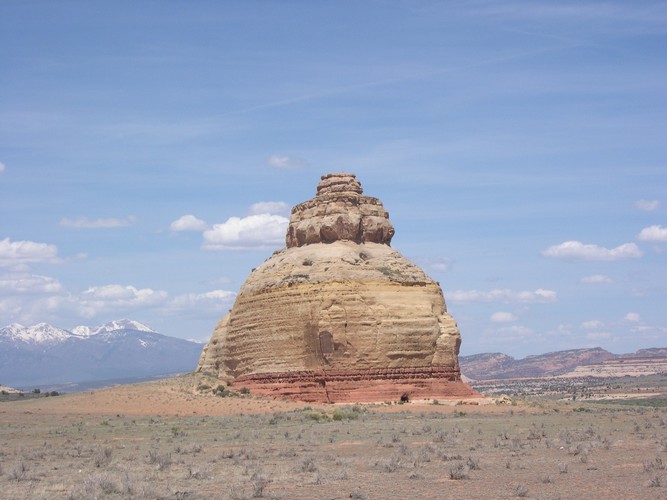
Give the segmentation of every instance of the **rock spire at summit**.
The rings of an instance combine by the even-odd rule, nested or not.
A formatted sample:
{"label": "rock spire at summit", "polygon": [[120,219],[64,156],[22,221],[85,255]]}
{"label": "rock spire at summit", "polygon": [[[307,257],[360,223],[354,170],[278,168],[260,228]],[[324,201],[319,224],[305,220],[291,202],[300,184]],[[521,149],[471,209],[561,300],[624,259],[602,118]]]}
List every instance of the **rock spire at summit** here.
{"label": "rock spire at summit", "polygon": [[317,243],[330,243],[341,240],[359,243],[379,243],[389,245],[394,234],[394,228],[390,222],[388,213],[379,199],[363,195],[363,190],[355,175],[347,173],[335,173],[322,176],[315,198],[308,200],[293,207],[286,237],[287,248],[297,247]]}

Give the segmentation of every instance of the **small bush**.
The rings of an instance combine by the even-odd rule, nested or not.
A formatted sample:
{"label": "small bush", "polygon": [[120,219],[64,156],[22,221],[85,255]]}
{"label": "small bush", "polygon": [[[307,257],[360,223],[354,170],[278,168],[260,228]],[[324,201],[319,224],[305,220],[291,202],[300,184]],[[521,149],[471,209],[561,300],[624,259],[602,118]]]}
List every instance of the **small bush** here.
{"label": "small bush", "polygon": [[251,477],[252,484],[253,490],[253,498],[259,498],[263,496],[264,490],[265,488],[271,481],[259,472],[255,472]]}
{"label": "small bush", "polygon": [[304,413],[304,417],[319,422],[323,420],[327,420],[328,422],[329,418],[326,413],[311,411],[309,411]]}
{"label": "small bush", "polygon": [[318,469],[312,457],[307,457],[302,460],[302,461],[300,465],[300,471],[305,472],[316,472]]}
{"label": "small bush", "polygon": [[164,470],[168,468],[172,463],[171,454],[167,453],[161,453],[157,450],[150,450],[148,458],[149,464],[155,464],[158,466],[158,470]]}
{"label": "small bush", "polygon": [[467,464],[468,468],[471,470],[480,470],[479,459],[473,459],[472,457],[468,457]]}
{"label": "small bush", "polygon": [[9,472],[9,478],[16,481],[19,481],[27,479],[27,474],[28,468],[26,464],[21,457],[16,463]]}
{"label": "small bush", "polygon": [[359,418],[359,412],[353,408],[350,410],[338,409],[334,410],[332,416],[333,420],[337,421],[346,420],[353,420]]}
{"label": "small bush", "polygon": [[450,479],[455,480],[461,480],[469,478],[464,462],[459,462],[449,468],[449,475]]}
{"label": "small bush", "polygon": [[111,461],[112,457],[112,448],[106,447],[96,452],[94,459],[94,465],[98,468],[108,465]]}

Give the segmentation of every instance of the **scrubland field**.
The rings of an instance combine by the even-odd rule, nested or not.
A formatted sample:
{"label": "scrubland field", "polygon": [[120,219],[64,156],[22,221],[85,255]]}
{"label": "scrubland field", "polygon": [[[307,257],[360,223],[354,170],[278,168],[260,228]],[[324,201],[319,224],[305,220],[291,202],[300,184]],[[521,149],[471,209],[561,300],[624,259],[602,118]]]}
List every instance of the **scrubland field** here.
{"label": "scrubland field", "polygon": [[245,395],[220,397],[211,390],[195,390],[199,383],[191,374],[176,378],[75,394],[0,402],[0,498],[64,498],[83,499],[150,498],[183,499],[213,498],[356,499],[427,498],[597,498],[667,498],[667,409],[659,379],[652,379],[645,399],[601,400],[563,393],[563,397],[501,397],[502,405],[485,399],[478,405],[458,404],[454,401],[394,403],[367,405],[314,405],[260,399]]}

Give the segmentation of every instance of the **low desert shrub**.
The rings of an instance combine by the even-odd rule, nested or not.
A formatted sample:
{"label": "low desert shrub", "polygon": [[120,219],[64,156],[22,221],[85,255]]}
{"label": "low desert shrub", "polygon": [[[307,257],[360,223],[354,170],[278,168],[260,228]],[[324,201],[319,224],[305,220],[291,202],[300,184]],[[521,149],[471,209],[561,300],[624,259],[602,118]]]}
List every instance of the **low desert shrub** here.
{"label": "low desert shrub", "polygon": [[378,463],[378,464],[383,472],[387,472],[389,473],[397,471],[400,467],[401,463],[399,458],[395,456],[388,460]]}
{"label": "low desert shrub", "polygon": [[99,450],[95,453],[94,460],[95,467],[100,468],[106,466],[111,462],[112,458],[112,448],[108,447]]}
{"label": "low desert shrub", "polygon": [[27,479],[27,473],[28,469],[27,465],[23,459],[24,458],[20,458],[9,471],[9,478],[16,481],[19,481]]}
{"label": "low desert shrub", "polygon": [[455,480],[461,480],[469,478],[465,464],[463,462],[459,462],[451,466],[449,470],[449,475],[450,479]]}
{"label": "low desert shrub", "polygon": [[148,460],[149,464],[154,464],[158,466],[158,470],[166,470],[172,464],[171,453],[162,453],[157,450],[149,450]]}
{"label": "low desert shrub", "polygon": [[261,470],[256,470],[251,476],[251,481],[253,492],[253,498],[259,498],[263,496],[265,487],[272,481],[263,474]]}
{"label": "low desert shrub", "polygon": [[300,465],[299,470],[303,472],[316,472],[318,469],[312,457],[306,457],[301,461]]}
{"label": "low desert shrub", "polygon": [[108,473],[102,473],[89,476],[83,481],[84,497],[87,498],[100,498],[100,492],[105,495],[110,495],[119,491],[118,485]]}
{"label": "low desert shrub", "polygon": [[332,415],[333,420],[337,421],[346,420],[353,420],[359,418],[360,412],[355,410],[355,407],[348,410],[346,409],[335,409]]}

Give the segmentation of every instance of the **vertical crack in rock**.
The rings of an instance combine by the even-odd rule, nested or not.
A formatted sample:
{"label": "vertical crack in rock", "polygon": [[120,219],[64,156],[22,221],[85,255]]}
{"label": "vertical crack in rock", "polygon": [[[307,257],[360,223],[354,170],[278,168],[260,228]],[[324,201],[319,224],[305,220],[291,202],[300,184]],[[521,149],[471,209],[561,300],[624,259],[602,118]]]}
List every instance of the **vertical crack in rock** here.
{"label": "vertical crack in rock", "polygon": [[366,195],[354,174],[338,173],[322,176],[314,198],[293,207],[286,237],[286,246],[254,270],[241,288],[232,309],[218,324],[202,353],[197,370],[249,388],[253,394],[320,402],[373,401],[399,400],[406,393],[410,400],[436,398],[475,396],[474,391],[461,381],[458,360],[460,334],[454,319],[448,314],[440,285],[427,276],[424,271],[389,246],[395,231],[380,200]]}

